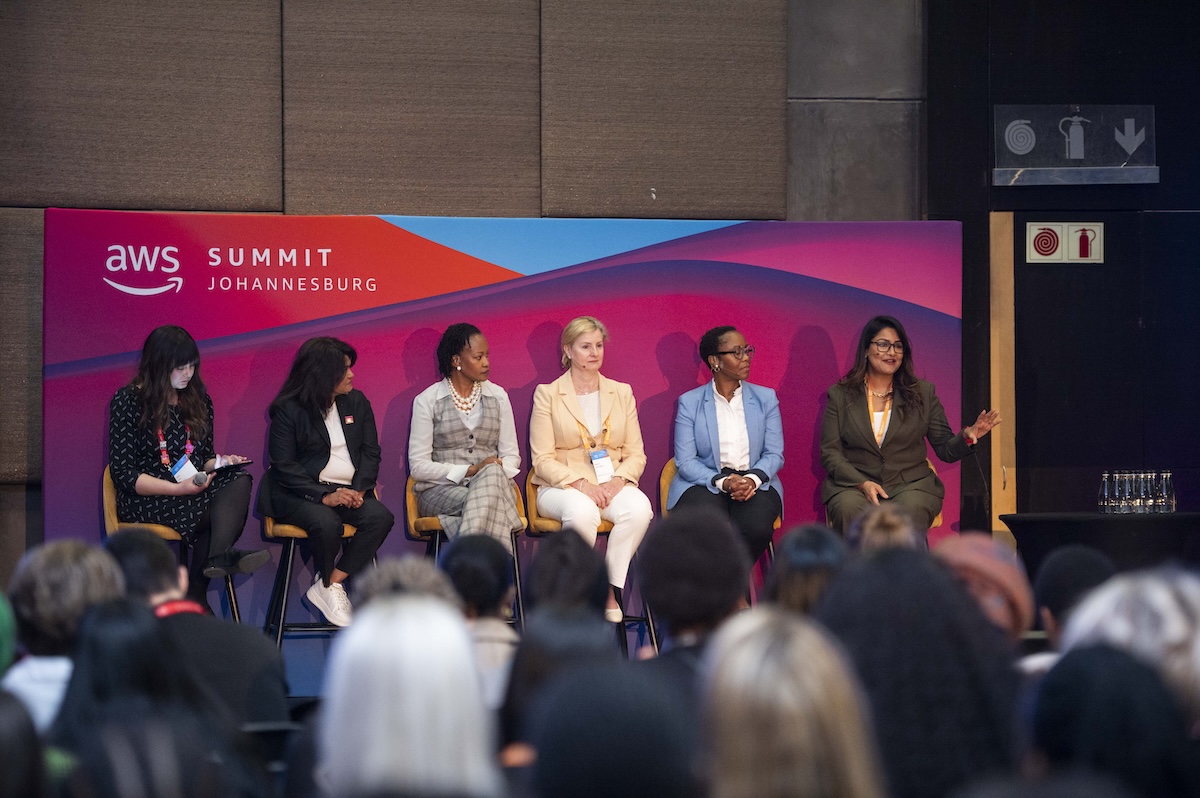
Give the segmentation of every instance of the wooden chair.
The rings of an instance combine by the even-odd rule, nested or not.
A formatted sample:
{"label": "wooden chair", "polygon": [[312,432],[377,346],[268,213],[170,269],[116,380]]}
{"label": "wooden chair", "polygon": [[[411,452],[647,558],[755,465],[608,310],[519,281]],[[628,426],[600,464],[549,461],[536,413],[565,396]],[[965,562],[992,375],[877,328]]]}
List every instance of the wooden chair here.
{"label": "wooden chair", "polygon": [[[538,515],[536,498],[538,487],[533,481],[533,470],[527,474],[526,489],[528,516],[527,534],[536,537],[561,531],[563,525],[559,521]],[[644,615],[634,615],[624,614],[621,626],[621,632],[618,637],[622,652],[628,655],[628,642],[624,633],[629,623],[644,625],[651,644],[657,653],[659,645],[652,612],[649,606],[643,601]],[[610,521],[602,519],[597,534],[609,534],[614,526]]]}
{"label": "wooden chair", "polygon": [[[181,565],[187,566],[187,552],[191,547],[175,529],[167,525],[147,523],[133,523],[121,522],[118,517],[116,489],[111,477],[110,467],[106,466],[103,473],[102,484],[104,521],[106,537],[126,528],[137,527],[147,529],[164,540],[178,545],[178,558]],[[240,612],[232,576],[226,573],[225,580],[225,587],[231,618],[235,622],[240,623]]]}
{"label": "wooden chair", "polygon": [[[676,460],[672,457],[665,464],[660,475],[659,481],[661,514],[664,518],[668,516],[667,500],[670,486],[677,472]],[[768,542],[767,550],[768,562],[773,564],[775,557],[773,541]],[[778,530],[781,526],[782,520],[781,516],[777,516],[773,524],[773,529]]]}
{"label": "wooden chair", "polygon": [[[292,580],[297,540],[308,540],[308,532],[299,526],[277,522],[269,515],[264,521],[264,531],[267,538],[281,540],[284,545],[271,594],[264,631],[269,636],[273,638],[280,649],[284,634],[294,632],[333,632],[342,628],[327,622],[286,622],[286,613],[288,594]],[[351,538],[356,532],[356,527],[344,523],[342,538]]]}
{"label": "wooden chair", "polygon": [[[440,553],[441,540],[446,537],[438,516],[419,516],[417,498],[414,488],[415,481],[410,474],[406,484],[406,506],[407,536],[412,540],[426,543],[426,556],[436,563]],[[529,526],[523,499],[515,480],[512,484],[518,514],[522,522],[522,528],[511,532],[511,538],[513,557],[513,570],[516,604],[514,617],[515,625],[519,630],[523,628],[524,617],[523,594],[519,555],[517,544],[520,533]]]}

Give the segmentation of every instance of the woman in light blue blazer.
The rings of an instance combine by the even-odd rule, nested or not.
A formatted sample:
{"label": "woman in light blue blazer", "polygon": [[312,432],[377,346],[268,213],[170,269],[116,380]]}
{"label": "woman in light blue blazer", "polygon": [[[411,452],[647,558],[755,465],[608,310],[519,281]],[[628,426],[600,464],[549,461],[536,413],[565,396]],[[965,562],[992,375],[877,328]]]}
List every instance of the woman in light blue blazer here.
{"label": "woman in light blue blazer", "polygon": [[680,396],[677,405],[674,454],[678,471],[669,488],[667,509],[686,506],[702,506],[727,515],[743,539],[753,562],[757,560],[772,540],[774,521],[782,513],[782,488],[776,474],[783,464],[783,432],[778,400],[774,390],[747,382],[754,347],[748,345],[743,335],[730,325],[711,329],[702,336],[699,346],[701,356],[712,372],[713,380]]}

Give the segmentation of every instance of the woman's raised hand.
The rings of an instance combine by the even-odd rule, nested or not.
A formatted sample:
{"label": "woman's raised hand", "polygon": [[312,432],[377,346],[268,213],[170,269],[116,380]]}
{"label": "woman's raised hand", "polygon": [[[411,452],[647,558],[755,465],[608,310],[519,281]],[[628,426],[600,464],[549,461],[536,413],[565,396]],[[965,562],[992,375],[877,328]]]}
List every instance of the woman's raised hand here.
{"label": "woman's raised hand", "polygon": [[997,410],[982,410],[972,426],[966,428],[965,432],[974,440],[977,441],[990,432],[992,428],[998,425],[1002,420]]}

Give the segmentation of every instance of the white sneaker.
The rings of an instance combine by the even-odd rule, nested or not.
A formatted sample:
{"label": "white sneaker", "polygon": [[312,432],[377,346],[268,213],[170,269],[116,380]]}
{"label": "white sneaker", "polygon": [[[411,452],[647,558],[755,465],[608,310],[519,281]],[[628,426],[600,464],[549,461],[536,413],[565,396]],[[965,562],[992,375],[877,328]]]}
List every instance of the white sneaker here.
{"label": "white sneaker", "polygon": [[312,585],[306,592],[305,596],[312,605],[319,610],[329,623],[341,627],[346,627],[350,625],[352,617],[352,605],[341,583],[332,583],[326,588],[319,574]]}

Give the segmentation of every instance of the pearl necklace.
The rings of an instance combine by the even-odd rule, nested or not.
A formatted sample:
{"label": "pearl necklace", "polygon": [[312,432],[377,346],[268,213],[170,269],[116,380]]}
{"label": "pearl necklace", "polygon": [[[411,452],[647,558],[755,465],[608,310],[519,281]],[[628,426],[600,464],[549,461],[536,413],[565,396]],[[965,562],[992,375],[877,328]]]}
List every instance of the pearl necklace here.
{"label": "pearl necklace", "polygon": [[470,413],[478,403],[482,394],[482,382],[474,382],[473,386],[469,395],[465,398],[460,396],[450,379],[446,377],[446,382],[449,388],[452,399],[456,408],[463,413]]}

